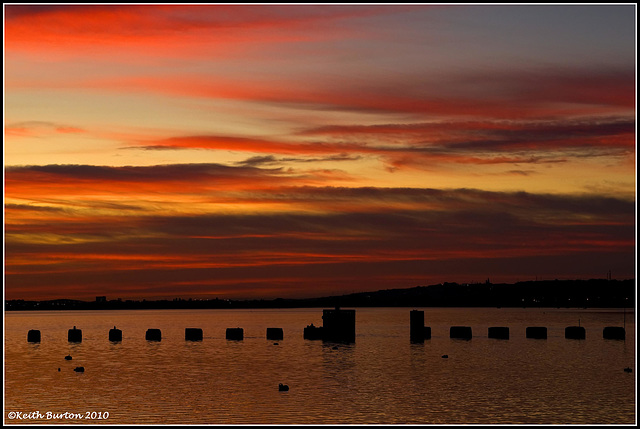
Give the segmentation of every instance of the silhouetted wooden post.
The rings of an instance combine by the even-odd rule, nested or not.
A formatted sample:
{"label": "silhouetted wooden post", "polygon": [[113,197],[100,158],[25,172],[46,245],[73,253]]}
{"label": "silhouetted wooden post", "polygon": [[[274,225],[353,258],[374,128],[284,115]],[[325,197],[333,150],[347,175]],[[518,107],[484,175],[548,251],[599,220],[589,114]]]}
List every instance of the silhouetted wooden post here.
{"label": "silhouetted wooden post", "polygon": [[229,340],[235,340],[239,341],[243,340],[243,328],[227,328],[226,331],[226,339]]}
{"label": "silhouetted wooden post", "polygon": [[303,338],[307,340],[321,340],[322,338],[322,334],[323,328],[322,326],[318,327],[313,325],[313,323],[304,328],[303,334]]}
{"label": "silhouetted wooden post", "polygon": [[161,341],[161,330],[159,329],[149,329],[146,331],[145,338],[148,341]]}
{"label": "silhouetted wooden post", "polygon": [[283,338],[283,329],[281,328],[267,328],[266,331],[266,339],[271,340],[282,340]]}
{"label": "silhouetted wooden post", "polygon": [[472,331],[471,327],[465,326],[454,326],[450,327],[450,338],[459,339],[463,339],[468,340],[472,339]]}
{"label": "silhouetted wooden post", "polygon": [[323,310],[323,317],[322,337],[323,341],[329,341],[344,342],[348,343],[355,342],[356,333],[355,328],[356,319],[355,318],[355,310],[343,310],[338,307],[329,311],[328,309]]}
{"label": "silhouetted wooden post", "polygon": [[109,334],[109,341],[114,342],[121,342],[122,340],[122,331],[114,326],[113,329],[110,329]]}
{"label": "silhouetted wooden post", "polygon": [[545,327],[527,327],[526,330],[526,338],[539,339],[547,339],[547,328]]}
{"label": "silhouetted wooden post", "polygon": [[188,341],[202,341],[203,339],[203,330],[199,328],[185,328],[185,340]]}
{"label": "silhouetted wooden post", "polygon": [[509,328],[507,327],[489,327],[488,330],[488,336],[489,338],[500,339],[509,339]]}
{"label": "silhouetted wooden post", "polygon": [[28,331],[27,340],[28,342],[37,343],[41,342],[41,334],[39,330],[30,330]]}
{"label": "silhouetted wooden post", "polygon": [[586,337],[586,332],[584,327],[578,326],[571,326],[565,328],[565,338],[568,339],[585,339]]}
{"label": "silhouetted wooden post", "polygon": [[68,332],[68,342],[82,342],[82,331],[74,326],[73,329],[69,329]]}
{"label": "silhouetted wooden post", "polygon": [[611,327],[605,327],[603,330],[603,339],[625,340],[626,334],[625,328],[623,327],[613,327],[609,326]]}
{"label": "silhouetted wooden post", "polygon": [[410,313],[410,342],[424,342],[424,311],[412,310]]}
{"label": "silhouetted wooden post", "polygon": [[427,326],[423,327],[423,337],[426,341],[426,339],[431,339],[431,327],[425,327]]}

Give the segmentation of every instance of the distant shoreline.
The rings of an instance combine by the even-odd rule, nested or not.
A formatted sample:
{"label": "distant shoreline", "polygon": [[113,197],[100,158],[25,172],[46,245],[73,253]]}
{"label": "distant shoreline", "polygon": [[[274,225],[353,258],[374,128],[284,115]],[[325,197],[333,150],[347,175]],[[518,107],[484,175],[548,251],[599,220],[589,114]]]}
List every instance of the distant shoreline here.
{"label": "distant shoreline", "polygon": [[469,284],[447,283],[403,289],[393,289],[370,292],[351,293],[347,295],[300,299],[288,299],[278,298],[270,300],[188,299],[176,298],[172,300],[135,301],[131,300],[107,300],[107,297],[96,297],[96,301],[87,301],[64,299],[42,301],[12,300],[5,300],[5,311],[93,310],[185,309],[248,309],[281,308],[348,307],[473,307],[492,308],[498,307],[513,308],[634,308],[636,284],[634,279],[620,280],[592,279],[590,280],[549,280],[520,282],[513,284],[493,284],[488,282],[481,284]]}

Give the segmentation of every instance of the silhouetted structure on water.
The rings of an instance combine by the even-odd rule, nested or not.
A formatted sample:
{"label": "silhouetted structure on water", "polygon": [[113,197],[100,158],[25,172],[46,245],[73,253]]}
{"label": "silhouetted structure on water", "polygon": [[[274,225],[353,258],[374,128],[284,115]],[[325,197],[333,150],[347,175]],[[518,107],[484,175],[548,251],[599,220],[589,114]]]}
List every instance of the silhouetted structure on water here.
{"label": "silhouetted structure on water", "polygon": [[227,340],[231,340],[242,341],[244,337],[243,332],[243,328],[227,328],[226,331],[226,338]]}
{"label": "silhouetted structure on water", "polygon": [[122,331],[114,326],[109,332],[109,341],[114,342],[121,342],[122,340]]}
{"label": "silhouetted structure on water", "polygon": [[202,341],[203,339],[203,330],[200,328],[185,328],[185,340],[188,341]]}
{"label": "silhouetted structure on water", "polygon": [[78,342],[76,343],[82,342],[82,331],[74,326],[73,328],[68,330],[68,342]]}
{"label": "silhouetted structure on water", "polygon": [[469,340],[472,339],[472,328],[467,326],[454,326],[450,327],[450,338],[459,339]]}
{"label": "silhouetted structure on water", "polygon": [[625,328],[621,327],[614,327],[608,326],[610,327],[605,327],[603,330],[603,338],[606,339],[621,340],[625,340],[626,336]]}
{"label": "silhouetted structure on water", "polygon": [[282,340],[283,338],[283,329],[281,328],[267,328],[266,331],[266,339],[271,340]]}
{"label": "silhouetted structure on water", "polygon": [[489,327],[488,330],[488,338],[501,339],[509,339],[509,328],[507,327]]}
{"label": "silhouetted structure on water", "polygon": [[539,339],[547,339],[547,328],[545,327],[527,327],[526,330],[526,338]]}
{"label": "silhouetted structure on water", "polygon": [[33,343],[37,342],[37,343],[41,342],[41,334],[39,330],[30,330],[28,331],[27,340],[29,342],[33,342]]}
{"label": "silhouetted structure on water", "polygon": [[350,343],[355,342],[356,332],[356,315],[355,310],[344,310],[337,307],[334,309],[327,309],[323,310],[323,319],[322,340],[325,341],[341,342]]}
{"label": "silhouetted structure on water", "polygon": [[410,341],[415,343],[422,342],[426,339],[431,339],[431,327],[424,327],[424,311],[412,310],[410,313]]}
{"label": "silhouetted structure on water", "polygon": [[161,341],[162,337],[160,329],[152,329],[154,328],[146,330],[145,339],[148,341]]}
{"label": "silhouetted structure on water", "polygon": [[322,338],[322,333],[323,327],[318,327],[313,325],[313,323],[304,328],[303,334],[303,338],[309,340],[321,340]]}
{"label": "silhouetted structure on water", "polygon": [[584,327],[578,326],[570,326],[565,328],[565,338],[570,339],[576,339],[580,340],[586,338],[586,332]]}

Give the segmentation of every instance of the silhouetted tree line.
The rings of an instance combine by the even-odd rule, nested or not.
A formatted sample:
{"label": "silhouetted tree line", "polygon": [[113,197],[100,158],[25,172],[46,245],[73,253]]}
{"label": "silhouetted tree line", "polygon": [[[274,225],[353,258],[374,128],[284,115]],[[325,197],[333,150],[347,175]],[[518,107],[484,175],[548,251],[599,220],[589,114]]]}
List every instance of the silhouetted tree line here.
{"label": "silhouetted tree line", "polygon": [[590,280],[553,280],[520,282],[513,284],[493,284],[488,282],[481,284],[469,284],[447,283],[403,289],[393,289],[336,296],[302,299],[242,300],[212,299],[208,300],[190,299],[158,300],[153,301],[115,300],[101,300],[93,302],[66,299],[43,301],[5,300],[5,311],[28,310],[103,310],[148,309],[220,309],[332,307],[336,306],[351,307],[556,307],[633,308],[635,303],[635,279],[616,280],[592,279]]}

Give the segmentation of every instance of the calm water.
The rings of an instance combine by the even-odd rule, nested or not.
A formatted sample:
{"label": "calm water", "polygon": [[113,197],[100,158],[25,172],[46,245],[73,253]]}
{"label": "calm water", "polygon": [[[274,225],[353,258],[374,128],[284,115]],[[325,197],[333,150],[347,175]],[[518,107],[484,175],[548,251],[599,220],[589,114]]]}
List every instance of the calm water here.
{"label": "calm water", "polygon": [[[20,312],[5,312],[5,423],[59,423],[284,424],[462,424],[466,423],[505,424],[635,424],[635,324],[632,312],[626,311],[627,341],[603,340],[602,331],[605,326],[623,326],[623,310],[551,309],[425,309],[425,325],[432,327],[432,338],[419,345],[409,342],[409,308],[356,309],[356,343],[349,346],[303,340],[303,328],[310,323],[322,326],[322,309],[256,310],[180,310]],[[104,420],[47,420],[45,412],[106,415]],[[474,337],[470,341],[449,339],[449,326],[471,325]],[[579,324],[586,328],[586,340],[565,340],[563,328]],[[488,339],[486,330],[491,326],[510,326],[510,340]],[[526,326],[547,326],[548,340],[525,339]],[[184,341],[184,328],[198,327],[204,330],[203,342]],[[46,417],[39,420],[8,420],[9,412],[37,412]],[[276,345],[265,337],[267,327],[283,327],[285,337]],[[245,338],[241,342],[225,340],[226,327],[243,327]],[[83,343],[67,343],[67,330],[75,325],[83,331]],[[144,340],[147,328],[160,328],[163,338],[160,344]],[[108,342],[108,331],[115,325],[124,332],[121,344]],[[26,341],[28,329],[41,329],[42,343],[33,345]],[[279,382],[290,386],[289,392],[278,392]],[[75,366],[85,366],[85,373],[74,373]],[[633,373],[624,372],[624,367],[633,367]],[[63,359],[69,353],[74,360]]]}

